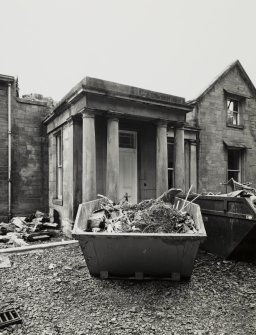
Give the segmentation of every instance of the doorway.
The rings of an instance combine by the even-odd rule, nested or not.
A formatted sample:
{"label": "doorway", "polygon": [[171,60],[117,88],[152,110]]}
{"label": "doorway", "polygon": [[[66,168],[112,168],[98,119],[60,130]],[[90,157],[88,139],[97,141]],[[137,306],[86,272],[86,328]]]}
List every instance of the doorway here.
{"label": "doorway", "polygon": [[128,131],[121,130],[119,133],[119,199],[126,199],[130,202],[137,203],[137,133],[133,131]]}

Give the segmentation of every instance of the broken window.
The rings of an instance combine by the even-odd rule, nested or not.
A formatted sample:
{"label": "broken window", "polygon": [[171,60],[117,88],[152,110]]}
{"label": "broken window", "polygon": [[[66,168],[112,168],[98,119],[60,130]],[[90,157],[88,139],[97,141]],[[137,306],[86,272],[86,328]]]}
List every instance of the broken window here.
{"label": "broken window", "polygon": [[241,150],[235,149],[228,149],[228,172],[227,170],[228,175],[228,179],[229,181],[232,177],[235,181],[241,182]]}
{"label": "broken window", "polygon": [[62,150],[62,133],[60,132],[56,134],[56,198],[58,199],[62,199],[63,189],[63,167],[62,163],[63,159]]}
{"label": "broken window", "polygon": [[168,189],[174,187],[174,139],[169,137],[167,139],[168,158]]}
{"label": "broken window", "polygon": [[240,125],[239,105],[239,101],[237,100],[228,98],[227,101],[227,121],[229,125],[236,125],[234,126]]}

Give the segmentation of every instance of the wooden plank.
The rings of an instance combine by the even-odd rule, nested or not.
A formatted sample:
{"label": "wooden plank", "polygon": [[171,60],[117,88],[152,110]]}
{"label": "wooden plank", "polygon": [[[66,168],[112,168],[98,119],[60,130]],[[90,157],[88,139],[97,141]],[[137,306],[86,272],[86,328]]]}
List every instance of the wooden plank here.
{"label": "wooden plank", "polygon": [[44,244],[40,244],[27,246],[21,247],[12,248],[8,248],[0,250],[0,254],[7,253],[16,253],[30,251],[40,249],[44,249],[61,246],[78,245],[79,242],[77,241],[71,240],[69,241],[57,242]]}

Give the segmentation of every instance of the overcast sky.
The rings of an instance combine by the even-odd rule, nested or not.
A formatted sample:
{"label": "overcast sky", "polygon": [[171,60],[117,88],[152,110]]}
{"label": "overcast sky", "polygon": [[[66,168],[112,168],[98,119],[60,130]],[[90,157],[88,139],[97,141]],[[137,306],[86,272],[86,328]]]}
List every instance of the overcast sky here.
{"label": "overcast sky", "polygon": [[0,0],[0,73],[19,77],[21,93],[40,93],[58,100],[86,75],[171,94],[183,96],[188,100],[195,97],[221,72],[232,62],[239,59],[253,82],[256,84],[256,0],[250,0],[91,0]]}

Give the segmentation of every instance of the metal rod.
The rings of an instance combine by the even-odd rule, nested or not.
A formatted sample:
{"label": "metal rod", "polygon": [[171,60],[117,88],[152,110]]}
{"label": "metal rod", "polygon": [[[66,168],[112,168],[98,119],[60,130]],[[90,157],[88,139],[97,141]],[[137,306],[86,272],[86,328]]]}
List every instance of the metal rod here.
{"label": "metal rod", "polygon": [[193,184],[192,184],[189,189],[183,204],[181,209],[180,210],[181,213],[184,208],[186,202],[189,194],[193,186]]}
{"label": "metal rod", "polygon": [[192,201],[187,203],[184,207],[183,210],[189,205],[195,201],[198,197],[202,195],[203,194],[201,194],[197,195],[193,200],[192,198]]}

